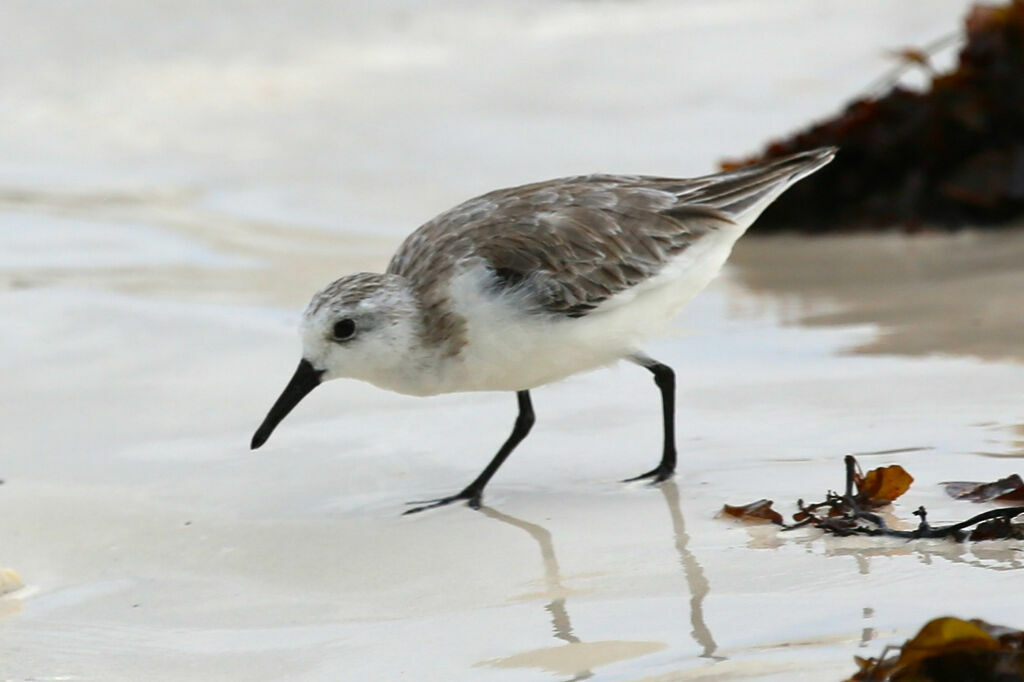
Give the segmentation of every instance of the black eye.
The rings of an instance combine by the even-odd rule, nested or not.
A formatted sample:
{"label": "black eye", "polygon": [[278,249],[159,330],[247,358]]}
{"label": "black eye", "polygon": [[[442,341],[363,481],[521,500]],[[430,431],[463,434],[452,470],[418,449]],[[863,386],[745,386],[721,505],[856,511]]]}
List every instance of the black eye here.
{"label": "black eye", "polygon": [[346,318],[335,323],[333,327],[333,335],[336,340],[347,340],[354,336],[356,329],[354,321],[350,319]]}

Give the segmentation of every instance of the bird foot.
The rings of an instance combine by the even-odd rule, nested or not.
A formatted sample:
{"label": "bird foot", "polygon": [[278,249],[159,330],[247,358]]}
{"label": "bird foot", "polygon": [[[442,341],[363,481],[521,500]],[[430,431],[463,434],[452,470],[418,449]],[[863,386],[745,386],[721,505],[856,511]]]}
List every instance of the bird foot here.
{"label": "bird foot", "polygon": [[448,505],[458,501],[465,500],[470,508],[478,510],[481,506],[481,492],[472,490],[467,488],[457,494],[432,500],[408,502],[407,504],[418,505],[405,511],[402,515],[408,515]]}
{"label": "bird foot", "polygon": [[659,464],[659,466],[649,471],[637,476],[625,479],[621,482],[632,482],[649,479],[652,485],[662,482],[672,477],[674,472],[674,466],[667,466],[663,464]]}

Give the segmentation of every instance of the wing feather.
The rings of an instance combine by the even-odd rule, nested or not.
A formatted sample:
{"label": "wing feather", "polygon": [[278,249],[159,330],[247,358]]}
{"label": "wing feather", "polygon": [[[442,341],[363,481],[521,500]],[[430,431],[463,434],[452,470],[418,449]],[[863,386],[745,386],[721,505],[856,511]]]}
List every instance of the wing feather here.
{"label": "wing feather", "polygon": [[387,271],[409,279],[425,307],[449,313],[447,283],[462,269],[482,264],[492,274],[491,289],[497,295],[515,295],[533,312],[575,317],[586,315],[617,294],[657,274],[675,256],[711,232],[738,221],[748,211],[758,210],[791,183],[827,163],[835,150],[820,149],[729,172],[687,180],[638,176],[595,175],[570,177],[495,191],[465,202],[429,221],[410,235],[393,257]]}

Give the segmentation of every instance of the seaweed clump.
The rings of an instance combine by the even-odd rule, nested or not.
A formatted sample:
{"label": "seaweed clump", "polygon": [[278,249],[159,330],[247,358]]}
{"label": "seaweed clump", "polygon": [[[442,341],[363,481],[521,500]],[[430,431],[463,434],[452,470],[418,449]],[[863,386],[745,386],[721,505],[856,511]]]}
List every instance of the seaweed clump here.
{"label": "seaweed clump", "polygon": [[854,657],[860,670],[846,682],[1021,682],[1024,678],[1024,631],[993,624],[978,619],[966,620],[954,617],[941,617],[928,622],[914,637],[898,647],[889,647],[877,658]]}
{"label": "seaweed clump", "polygon": [[[943,526],[931,526],[927,520],[927,512],[923,506],[912,513],[920,519],[914,530],[893,529],[874,510],[889,505],[907,491],[914,479],[908,472],[898,465],[878,468],[861,475],[860,465],[851,454],[843,458],[846,473],[844,493],[829,491],[823,501],[807,504],[802,499],[797,501],[798,512],[793,515],[794,524],[786,524],[782,515],[773,509],[771,500],[764,499],[742,506],[724,505],[721,515],[757,523],[773,523],[788,531],[810,525],[834,536],[884,536],[908,539],[948,538],[957,542],[993,540],[1024,540],[1024,523],[1012,520],[1024,514],[1024,506],[1013,506],[989,510],[957,523]],[[956,498],[977,501],[1008,501],[1021,499],[1017,496],[1024,493],[1016,486],[1022,480],[1017,474],[991,483],[963,482],[948,482],[944,484],[948,493]]]}
{"label": "seaweed clump", "polygon": [[[841,114],[783,140],[772,142],[762,156],[739,162],[725,162],[722,168],[732,168],[824,145],[841,147],[834,163],[795,186],[765,211],[754,227],[762,232],[785,230],[827,232],[848,229],[877,229],[902,226],[910,232],[925,225],[952,229],[964,226],[996,226],[1024,215],[1024,0],[1013,0],[1005,6],[974,5],[965,22],[965,40],[953,72],[933,75],[929,89],[918,92],[896,85],[881,97],[864,97],[849,104]],[[916,50],[903,51],[904,60],[927,63],[927,57]]]}

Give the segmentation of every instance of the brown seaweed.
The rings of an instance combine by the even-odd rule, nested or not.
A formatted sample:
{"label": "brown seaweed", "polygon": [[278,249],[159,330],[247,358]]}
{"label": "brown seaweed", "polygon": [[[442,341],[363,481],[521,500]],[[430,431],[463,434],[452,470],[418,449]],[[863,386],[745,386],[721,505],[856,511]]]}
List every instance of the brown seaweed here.
{"label": "brown seaweed", "polygon": [[[879,229],[901,226],[908,231],[926,227],[999,226],[1024,216],[1024,0],[1013,0],[1005,5],[974,5],[965,21],[963,46],[953,71],[932,76],[929,88],[919,92],[896,85],[883,95],[862,97],[850,103],[842,113],[787,138],[772,142],[762,156],[723,164],[723,168],[731,168],[821,146],[838,146],[840,151],[832,165],[799,183],[767,209],[753,228],[762,232],[789,230],[809,232]],[[902,60],[916,64],[928,60],[923,50],[900,50]]]}

